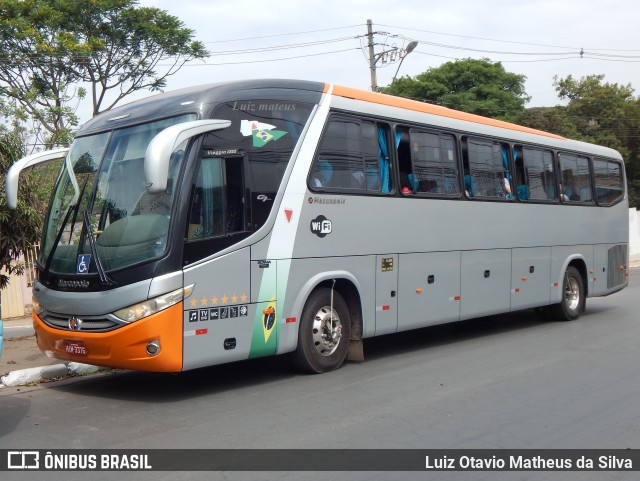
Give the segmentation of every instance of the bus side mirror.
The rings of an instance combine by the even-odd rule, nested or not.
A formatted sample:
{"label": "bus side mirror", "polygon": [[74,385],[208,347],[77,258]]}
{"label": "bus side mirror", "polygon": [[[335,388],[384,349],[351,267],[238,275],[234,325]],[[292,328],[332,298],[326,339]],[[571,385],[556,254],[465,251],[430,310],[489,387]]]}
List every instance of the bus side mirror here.
{"label": "bus side mirror", "polygon": [[28,171],[38,164],[58,160],[64,158],[68,152],[69,148],[60,148],[47,151],[34,153],[15,162],[8,171],[6,177],[6,187],[7,205],[9,209],[15,209],[17,205],[17,200],[19,177],[22,172]]}
{"label": "bus side mirror", "polygon": [[231,121],[216,119],[207,119],[186,122],[174,125],[163,130],[154,137],[149,144],[146,150],[144,160],[144,168],[145,182],[147,193],[154,194],[160,193],[166,190],[169,166],[171,156],[175,149],[184,141],[201,134],[226,128],[231,125]]}

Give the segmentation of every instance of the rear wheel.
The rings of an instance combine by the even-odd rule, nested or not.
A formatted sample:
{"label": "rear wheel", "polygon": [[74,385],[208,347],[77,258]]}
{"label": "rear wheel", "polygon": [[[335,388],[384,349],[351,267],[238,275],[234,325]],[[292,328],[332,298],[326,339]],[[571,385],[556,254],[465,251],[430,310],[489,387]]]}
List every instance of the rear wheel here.
{"label": "rear wheel", "polygon": [[293,355],[294,365],[304,371],[314,373],[322,373],[334,370],[340,367],[344,361],[347,353],[350,339],[350,318],[348,309],[345,301],[337,291],[327,288],[320,288],[313,292],[305,305],[300,322],[298,337],[298,346]]}
{"label": "rear wheel", "polygon": [[551,311],[554,320],[569,321],[578,318],[583,311],[585,306],[586,296],[583,279],[578,270],[574,266],[569,266],[565,273],[563,281],[563,294],[561,302],[551,307]]}

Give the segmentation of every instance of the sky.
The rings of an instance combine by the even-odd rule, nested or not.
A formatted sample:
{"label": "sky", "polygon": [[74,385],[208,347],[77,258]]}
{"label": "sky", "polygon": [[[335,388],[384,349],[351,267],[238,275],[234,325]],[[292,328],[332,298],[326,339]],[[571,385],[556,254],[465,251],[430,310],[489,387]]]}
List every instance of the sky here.
{"label": "sky", "polygon": [[[398,0],[393,2],[377,0],[325,0],[321,2],[283,0],[272,2],[252,0],[232,1],[210,0],[141,0],[140,5],[160,8],[177,17],[195,32],[194,38],[203,42],[211,54],[210,58],[190,62],[168,80],[166,91],[194,85],[239,79],[284,78],[315,80],[364,89],[372,89],[366,44],[367,20],[372,19],[378,85],[387,86],[398,70],[398,76],[414,76],[449,61],[467,58],[483,58],[501,62],[507,71],[526,76],[525,89],[531,100],[525,107],[550,106],[562,104],[553,87],[554,76],[580,78],[588,75],[603,74],[606,82],[632,85],[640,96],[640,3],[636,0],[526,0],[521,2],[501,0]],[[399,63],[379,53],[403,48],[412,40],[418,41],[418,46]],[[139,92],[135,98],[148,96],[150,92]]]}

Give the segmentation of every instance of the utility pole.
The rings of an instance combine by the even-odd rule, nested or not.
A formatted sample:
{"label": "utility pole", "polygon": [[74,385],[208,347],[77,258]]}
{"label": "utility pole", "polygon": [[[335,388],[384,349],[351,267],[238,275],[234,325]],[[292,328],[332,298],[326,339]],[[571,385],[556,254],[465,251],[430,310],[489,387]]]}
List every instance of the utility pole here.
{"label": "utility pole", "polygon": [[371,89],[374,93],[378,90],[377,81],[376,70],[376,66],[375,64],[377,59],[375,58],[373,37],[372,20],[368,18],[367,22],[367,26],[368,34],[367,32],[368,41],[369,63],[371,79]]}
{"label": "utility pole", "polygon": [[[391,57],[391,64],[399,60],[399,64],[393,79],[395,81],[403,61],[405,57],[415,49],[418,44],[418,41],[410,41],[404,48],[399,48],[394,45],[389,49],[380,52],[376,54],[374,47],[372,19],[367,19],[368,50],[370,74],[371,76],[371,89],[374,93],[378,91],[376,67],[376,63],[381,59],[383,64],[389,61],[384,59]],[[390,35],[384,32],[375,32],[384,35]]]}

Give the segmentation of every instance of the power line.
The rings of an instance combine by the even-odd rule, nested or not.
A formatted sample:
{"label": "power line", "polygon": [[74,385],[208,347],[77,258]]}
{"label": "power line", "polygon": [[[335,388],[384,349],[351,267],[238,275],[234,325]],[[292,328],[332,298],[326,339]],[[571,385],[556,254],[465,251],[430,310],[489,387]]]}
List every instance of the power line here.
{"label": "power line", "polygon": [[[397,29],[401,30],[414,31],[433,34],[478,40],[482,40],[495,42],[533,46],[578,50],[583,47],[573,47],[544,44],[507,40],[490,38],[448,33],[426,30],[387,25],[382,24],[378,24],[379,26]],[[634,52],[640,52],[640,49],[620,49],[590,48],[587,50],[596,51],[594,50],[607,51]]]}
{"label": "power line", "polygon": [[262,47],[246,49],[211,52],[209,56],[236,55],[250,53],[259,53],[268,51],[285,50],[297,48],[304,48],[332,43],[341,42],[355,39],[363,36],[353,36],[351,37],[346,37],[331,39],[302,43],[282,45],[267,47]]}
{"label": "power line", "polygon": [[307,31],[276,34],[270,35],[250,37],[236,39],[202,42],[206,44],[235,42],[241,41],[262,39],[269,38],[285,36],[302,35],[304,34],[315,33],[330,31],[344,29],[358,27],[362,27],[364,24],[356,24],[354,25],[346,26],[315,30],[311,30]]}
{"label": "power line", "polygon": [[[296,59],[302,58],[319,56],[345,52],[355,50],[359,50],[359,48],[349,48],[347,49],[337,50],[325,52],[287,57],[267,59],[232,62],[208,63],[208,62],[196,64],[185,64],[184,67],[211,66],[236,65],[243,64],[262,63]],[[169,66],[169,64],[164,65],[160,64],[157,66]]]}
{"label": "power line", "polygon": [[[640,62],[640,55],[627,55],[603,53],[597,53],[604,51],[621,51],[636,52],[637,50],[591,49],[585,51],[577,48],[492,39],[480,37],[453,34],[385,25],[381,26],[463,38],[476,39],[513,44],[543,46],[553,48],[572,49],[572,52],[551,52],[507,51],[475,48],[453,45],[422,40],[415,40],[421,44],[436,48],[458,50],[487,54],[522,56],[532,56],[559,57],[530,60],[503,60],[503,62],[518,63],[545,62],[583,58],[594,60],[599,60],[637,63]],[[306,48],[359,39],[366,60],[367,59],[362,41],[367,35],[351,36],[263,47],[224,50],[211,52],[209,57],[233,55],[244,55],[302,48]],[[315,30],[224,40],[206,43],[225,43],[314,33],[332,31],[363,26],[360,24]],[[22,57],[34,60],[49,58],[62,58],[72,55],[63,53],[57,54],[48,53],[46,54],[32,54]],[[373,32],[373,34],[396,38],[406,41],[411,40],[402,35],[393,35],[386,32]],[[416,51],[420,54],[457,60],[457,58],[428,52]],[[0,61],[12,62],[18,67],[20,62],[8,57],[0,57]],[[315,54],[309,54],[313,56],[343,52],[345,49]],[[254,62],[271,61],[276,61],[280,59],[262,59]],[[81,58],[90,59],[90,55],[80,56],[75,55],[76,59]],[[286,59],[304,58],[309,55],[288,57]],[[253,61],[244,62],[229,62],[224,64],[252,63]],[[178,58],[178,56],[169,56],[167,58]],[[386,40],[383,45],[387,44]]]}

